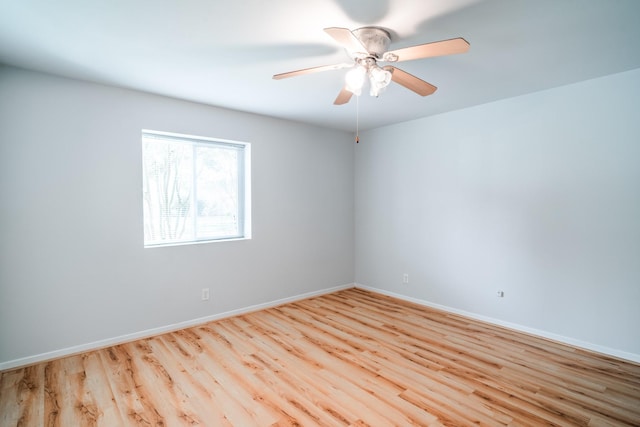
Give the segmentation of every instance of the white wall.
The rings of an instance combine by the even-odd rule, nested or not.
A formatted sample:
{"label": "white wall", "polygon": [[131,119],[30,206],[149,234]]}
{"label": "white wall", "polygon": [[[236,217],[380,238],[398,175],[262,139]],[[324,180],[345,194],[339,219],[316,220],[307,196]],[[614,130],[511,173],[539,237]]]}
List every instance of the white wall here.
{"label": "white wall", "polygon": [[[350,134],[150,95],[0,66],[0,363],[16,360],[254,305],[352,283],[354,274],[353,200],[353,142]],[[141,174],[141,132],[142,128],[252,142],[253,240],[148,249],[143,249]],[[200,289],[210,287],[212,300],[200,301]]]}
{"label": "white wall", "polygon": [[[640,360],[640,69],[585,82],[361,133],[361,142],[356,148],[356,282],[370,287],[535,330],[631,355]],[[409,284],[402,285],[402,273],[409,273]],[[505,298],[496,297],[497,289],[505,291]]]}

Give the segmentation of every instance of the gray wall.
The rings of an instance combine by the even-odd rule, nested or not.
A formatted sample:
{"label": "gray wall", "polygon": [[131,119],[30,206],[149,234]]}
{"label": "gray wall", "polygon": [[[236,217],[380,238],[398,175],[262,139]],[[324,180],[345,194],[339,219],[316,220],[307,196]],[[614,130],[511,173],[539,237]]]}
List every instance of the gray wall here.
{"label": "gray wall", "polygon": [[[367,286],[610,349],[640,355],[640,69],[616,75],[361,133],[361,142],[356,148],[356,282]],[[409,284],[402,284],[402,273],[409,273]],[[505,298],[495,297],[498,290],[505,291]]]}
{"label": "gray wall", "polygon": [[[352,283],[354,275],[353,199],[353,142],[350,134],[135,92],[44,75],[6,67],[0,69],[0,363],[143,331],[245,307]],[[143,249],[141,174],[141,132],[142,128],[252,142],[253,240]],[[211,301],[200,301],[200,290],[210,287]]]}
{"label": "gray wall", "polygon": [[[354,147],[351,134],[0,66],[0,364],[145,331],[353,282],[458,310],[640,357],[640,120],[640,70],[361,133],[361,143]],[[143,250],[140,130],[144,128],[252,142],[253,162],[253,240]],[[212,300],[200,302],[200,288],[210,287]],[[410,284],[402,284],[402,273],[409,273]],[[497,289],[505,291],[505,298],[495,297]]]}

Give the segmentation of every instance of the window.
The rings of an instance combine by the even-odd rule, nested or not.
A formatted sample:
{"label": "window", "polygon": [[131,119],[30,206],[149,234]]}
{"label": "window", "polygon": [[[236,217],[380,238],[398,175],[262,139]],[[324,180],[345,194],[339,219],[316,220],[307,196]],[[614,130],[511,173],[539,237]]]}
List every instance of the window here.
{"label": "window", "polygon": [[246,143],[143,130],[142,134],[144,247],[213,241],[250,238],[250,145]]}

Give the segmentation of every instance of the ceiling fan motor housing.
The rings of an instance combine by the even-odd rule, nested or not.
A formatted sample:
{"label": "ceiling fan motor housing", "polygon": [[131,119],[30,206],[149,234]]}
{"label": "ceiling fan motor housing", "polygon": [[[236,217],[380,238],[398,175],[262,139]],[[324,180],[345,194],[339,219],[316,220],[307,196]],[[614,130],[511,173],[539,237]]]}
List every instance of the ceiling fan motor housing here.
{"label": "ceiling fan motor housing", "polygon": [[351,32],[354,34],[367,50],[367,52],[361,52],[379,59],[380,59],[388,49],[391,41],[389,33],[383,29],[375,27],[362,27]]}

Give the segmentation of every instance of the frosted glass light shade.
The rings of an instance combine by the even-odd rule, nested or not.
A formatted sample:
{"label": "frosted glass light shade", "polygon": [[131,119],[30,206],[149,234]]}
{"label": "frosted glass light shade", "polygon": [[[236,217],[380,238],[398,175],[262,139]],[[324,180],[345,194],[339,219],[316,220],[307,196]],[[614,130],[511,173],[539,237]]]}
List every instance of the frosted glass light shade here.
{"label": "frosted glass light shade", "polygon": [[365,68],[361,66],[357,66],[351,70],[347,72],[345,78],[346,84],[345,88],[349,91],[353,93],[358,96],[361,94],[362,88],[364,84],[367,72]]}
{"label": "frosted glass light shade", "polygon": [[369,71],[370,83],[370,95],[376,97],[388,86],[391,81],[391,73],[377,66],[373,66]]}

